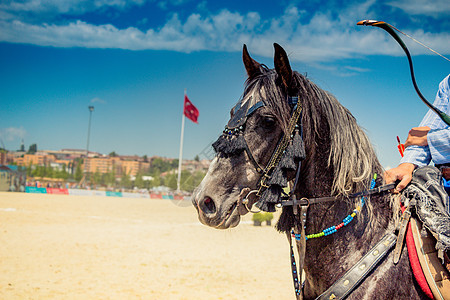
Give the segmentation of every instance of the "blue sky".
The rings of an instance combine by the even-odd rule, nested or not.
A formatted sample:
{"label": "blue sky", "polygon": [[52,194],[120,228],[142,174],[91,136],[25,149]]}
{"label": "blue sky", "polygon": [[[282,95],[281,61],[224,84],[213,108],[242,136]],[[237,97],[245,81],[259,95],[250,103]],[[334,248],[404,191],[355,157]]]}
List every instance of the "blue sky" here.
{"label": "blue sky", "polygon": [[[427,110],[417,96],[411,83],[406,59],[397,43],[381,29],[356,26],[356,22],[363,19],[384,20],[445,55],[450,55],[450,2],[446,0],[336,1],[271,1],[119,0],[34,0],[6,1],[0,3],[0,141],[9,151],[18,149],[23,138],[26,147],[35,142],[39,149],[86,148],[89,113],[88,105],[96,106],[92,116],[90,150],[108,154],[111,150],[124,155],[158,155],[168,157],[178,157],[184,88],[193,103],[200,110],[199,125],[186,120],[184,158],[193,158],[218,137],[227,121],[230,109],[240,97],[246,77],[241,57],[242,45],[246,43],[252,57],[273,68],[273,43],[278,42],[288,52],[293,69],[303,73],[322,88],[331,92],[353,113],[361,126],[365,128],[384,167],[394,167],[400,158],[395,144],[397,134],[404,141],[410,128],[417,125]],[[403,36],[412,54],[419,87],[427,99],[433,101],[439,83],[450,71],[450,63]]]}

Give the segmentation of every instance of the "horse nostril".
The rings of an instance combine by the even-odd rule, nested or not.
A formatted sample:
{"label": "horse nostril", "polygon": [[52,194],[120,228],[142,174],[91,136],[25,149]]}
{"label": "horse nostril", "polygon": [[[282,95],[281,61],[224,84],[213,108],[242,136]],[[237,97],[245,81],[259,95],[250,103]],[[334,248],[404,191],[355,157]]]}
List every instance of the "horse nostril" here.
{"label": "horse nostril", "polygon": [[208,214],[212,214],[216,213],[216,207],[214,201],[209,197],[205,197],[204,199],[200,201],[199,206],[203,213]]}

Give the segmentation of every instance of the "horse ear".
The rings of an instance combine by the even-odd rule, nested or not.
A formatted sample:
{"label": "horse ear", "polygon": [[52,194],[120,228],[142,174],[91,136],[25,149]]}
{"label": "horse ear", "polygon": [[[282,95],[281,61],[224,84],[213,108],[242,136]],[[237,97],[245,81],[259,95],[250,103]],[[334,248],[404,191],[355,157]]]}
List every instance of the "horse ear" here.
{"label": "horse ear", "polygon": [[275,68],[277,73],[281,76],[283,84],[285,85],[285,87],[289,89],[291,87],[292,75],[292,70],[289,62],[288,57],[285,51],[279,44],[275,43],[274,44],[275,51],[274,62]]}
{"label": "horse ear", "polygon": [[244,43],[243,50],[243,62],[244,64],[249,78],[253,78],[256,76],[261,74],[260,65],[260,64],[251,58],[248,52],[246,45]]}

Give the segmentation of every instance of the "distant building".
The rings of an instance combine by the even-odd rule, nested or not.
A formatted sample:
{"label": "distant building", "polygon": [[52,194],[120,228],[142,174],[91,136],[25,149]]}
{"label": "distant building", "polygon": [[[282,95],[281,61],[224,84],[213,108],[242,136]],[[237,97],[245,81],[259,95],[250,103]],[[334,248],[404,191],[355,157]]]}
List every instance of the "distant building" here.
{"label": "distant building", "polygon": [[99,157],[95,158],[90,158],[86,159],[84,171],[90,173],[94,173],[98,172],[102,174],[111,172],[113,169],[115,165],[114,160],[108,157]]}
{"label": "distant building", "polygon": [[[59,155],[63,155],[66,157],[78,158],[82,157],[86,157],[86,150],[80,149],[63,149],[59,151],[46,151],[46,152],[54,154],[57,156],[59,153]],[[88,153],[88,157],[107,157],[107,156],[97,152],[89,151]]]}
{"label": "distant building", "polygon": [[120,162],[122,170],[125,174],[132,176],[136,176],[139,171],[146,171],[150,168],[150,163],[141,161],[129,160],[122,160]]}
{"label": "distant building", "polygon": [[[98,172],[102,174],[111,172],[114,170],[117,176],[121,176],[122,174],[126,174],[132,176],[136,176],[138,172],[142,171],[146,171],[150,168],[150,163],[142,161],[136,160],[124,160],[122,156],[118,156],[116,157],[104,157],[88,158],[86,161],[86,165],[84,170],[89,173],[93,173]],[[134,159],[140,158],[138,157],[131,157]]]}
{"label": "distant building", "polygon": [[42,154],[26,154],[22,156],[24,157],[19,157],[15,159],[16,164],[19,166],[40,165],[47,165],[55,161],[56,160],[54,155]]}
{"label": "distant building", "polygon": [[183,160],[182,167],[185,170],[187,170],[191,172],[203,171],[207,171],[209,167],[211,161],[207,160],[196,161],[194,160]]}

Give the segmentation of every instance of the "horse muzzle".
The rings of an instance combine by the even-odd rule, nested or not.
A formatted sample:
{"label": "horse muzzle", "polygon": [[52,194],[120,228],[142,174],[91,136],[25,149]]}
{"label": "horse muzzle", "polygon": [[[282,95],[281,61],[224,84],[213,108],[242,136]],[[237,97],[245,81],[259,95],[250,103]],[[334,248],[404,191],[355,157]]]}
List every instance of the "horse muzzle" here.
{"label": "horse muzzle", "polygon": [[240,206],[238,201],[227,205],[223,203],[219,204],[212,198],[208,196],[204,196],[200,197],[194,197],[193,202],[194,207],[196,207],[198,214],[199,219],[202,224],[219,229],[225,229],[235,227],[239,224],[240,220]]}

